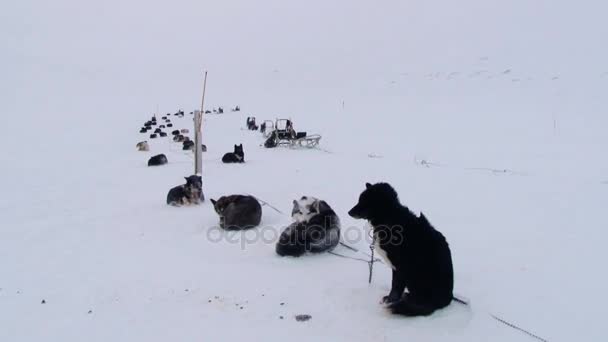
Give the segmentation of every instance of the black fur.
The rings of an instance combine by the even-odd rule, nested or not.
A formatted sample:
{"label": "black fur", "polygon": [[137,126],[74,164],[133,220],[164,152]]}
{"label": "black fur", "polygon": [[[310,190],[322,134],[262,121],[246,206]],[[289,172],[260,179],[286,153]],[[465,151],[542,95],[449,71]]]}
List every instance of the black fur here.
{"label": "black fur", "polygon": [[157,134],[153,133],[155,134],[151,134],[150,137],[152,139],[153,139],[157,138]]}
{"label": "black fur", "polygon": [[166,126],[169,128],[173,127],[173,124],[172,123],[168,123]]}
{"label": "black fur", "polygon": [[168,193],[166,201],[168,205],[178,206],[190,204],[199,204],[200,202],[204,202],[204,195],[202,189],[202,180],[201,176],[195,175],[191,175],[193,176],[185,177],[186,183],[182,185],[172,188]]}
{"label": "black fur", "polygon": [[[340,222],[338,217],[331,207],[324,201],[318,201],[318,205],[311,210],[318,213],[305,222],[294,222],[283,231],[276,246],[276,253],[281,256],[290,256],[299,257],[307,252],[314,253],[320,253],[334,249],[338,245],[340,238]],[[294,200],[294,212],[299,204]]]}
{"label": "black fur", "polygon": [[158,166],[163,165],[168,163],[167,157],[163,154],[159,154],[150,158],[148,162],[148,166]]}
{"label": "black fur", "polygon": [[244,156],[245,158],[242,144],[238,145],[234,145],[234,152],[232,153],[227,153],[223,156],[222,161],[224,163],[244,163],[245,161]]}
{"label": "black fur", "polygon": [[172,131],[172,135],[176,136],[174,135],[180,135],[180,131],[178,130],[174,130]]}
{"label": "black fur", "polygon": [[240,230],[254,228],[260,224],[262,215],[262,209],[260,204],[254,196],[238,195],[233,195],[229,196],[223,196],[216,201],[211,199],[215,210],[220,217],[220,227],[229,230]]}
{"label": "black fur", "polygon": [[[409,316],[424,316],[432,314],[436,310],[448,306],[453,298],[453,268],[450,248],[444,236],[432,226],[422,213],[419,218],[411,212],[408,208],[400,204],[397,193],[388,183],[378,183],[373,185],[366,183],[366,190],[360,195],[359,202],[348,212],[351,217],[369,220],[372,225],[378,248],[385,253],[388,260],[393,267],[392,286],[389,295],[382,299],[393,313]],[[409,291],[404,295],[405,288]]]}
{"label": "black fur", "polygon": [[183,150],[192,150],[194,147],[194,142],[190,140],[183,142]]}

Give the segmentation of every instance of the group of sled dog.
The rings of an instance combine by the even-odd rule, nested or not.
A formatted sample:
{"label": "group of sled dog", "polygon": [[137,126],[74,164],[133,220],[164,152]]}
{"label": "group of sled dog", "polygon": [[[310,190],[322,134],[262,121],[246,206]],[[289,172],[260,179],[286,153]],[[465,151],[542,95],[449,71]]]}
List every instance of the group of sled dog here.
{"label": "group of sled dog", "polygon": [[[370,221],[373,232],[374,248],[392,270],[392,281],[390,293],[381,300],[392,313],[408,316],[426,316],[449,305],[453,299],[453,266],[450,248],[444,236],[436,230],[422,213],[417,216],[400,203],[397,193],[392,186],[386,183],[366,184],[356,204],[348,213],[352,218]],[[275,247],[276,253],[281,256],[299,257],[308,254],[316,254],[332,251],[340,242],[340,218],[327,202],[310,196],[302,196],[299,200],[294,200],[291,215],[293,222],[283,230]],[[254,229],[262,223],[262,206],[256,197],[248,195],[230,195],[211,200],[215,211],[219,217],[219,226],[226,230],[237,230]],[[175,206],[198,204],[205,201],[201,175],[185,177],[186,183],[170,189],[167,195],[167,204]],[[242,145],[234,145],[234,151],[223,156],[222,161],[226,163],[244,163],[245,159]],[[148,165],[161,165],[167,162],[165,155],[159,155],[151,158]]]}
{"label": "group of sled dog", "polygon": [[[374,247],[392,270],[392,283],[390,293],[381,300],[392,313],[408,316],[426,316],[449,305],[453,299],[453,268],[450,248],[444,236],[436,230],[422,213],[417,216],[400,203],[396,191],[387,183],[366,184],[365,190],[361,194],[357,203],[348,213],[352,218],[368,220],[373,228]],[[332,251],[340,242],[340,218],[326,201],[309,196],[302,196],[299,200],[294,200],[291,214],[293,222],[283,230],[275,247],[276,253],[281,256],[299,257],[308,254],[315,254]],[[262,205],[255,197],[248,195],[230,195],[211,200],[219,219],[219,226],[226,230],[237,230],[254,229],[262,223]],[[202,193],[202,180],[200,176],[191,176],[186,178],[186,184],[171,189],[167,197],[167,204],[180,205],[187,203],[199,203],[204,200]]]}
{"label": "group of sled dog", "polygon": [[[165,123],[159,125],[155,115],[149,120],[145,122],[143,127],[140,129],[140,133],[146,133],[156,127],[150,137],[150,139],[155,139],[159,137],[166,137],[169,135],[162,129],[173,128],[173,124],[168,116],[172,115],[169,112],[166,116],[162,116],[161,119]],[[182,143],[182,150],[186,151],[194,149],[195,143],[186,135],[190,131],[187,129],[176,130],[171,131],[171,134],[175,143]],[[159,154],[151,157],[148,161],[148,166],[158,166],[167,164],[168,160],[165,154]],[[137,151],[149,151],[150,147],[148,141],[142,141],[136,144]],[[182,119],[184,116],[184,112],[180,110],[173,115]],[[202,147],[202,152],[206,152],[207,148],[203,143]]]}

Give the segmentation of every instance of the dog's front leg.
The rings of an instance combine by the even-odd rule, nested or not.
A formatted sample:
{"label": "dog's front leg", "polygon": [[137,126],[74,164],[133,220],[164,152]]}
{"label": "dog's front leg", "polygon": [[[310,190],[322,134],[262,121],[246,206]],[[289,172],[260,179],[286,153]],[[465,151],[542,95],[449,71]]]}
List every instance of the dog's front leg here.
{"label": "dog's front leg", "polygon": [[405,276],[404,272],[399,272],[399,270],[393,270],[392,277],[392,285],[391,290],[388,296],[384,296],[382,302],[388,304],[396,302],[400,300],[406,287],[406,283]]}

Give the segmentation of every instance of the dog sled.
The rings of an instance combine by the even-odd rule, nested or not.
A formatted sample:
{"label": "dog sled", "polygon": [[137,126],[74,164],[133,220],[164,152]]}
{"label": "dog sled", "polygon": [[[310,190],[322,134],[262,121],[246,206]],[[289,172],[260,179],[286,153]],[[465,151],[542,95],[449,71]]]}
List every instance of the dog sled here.
{"label": "dog sled", "polygon": [[[285,146],[293,148],[312,148],[318,146],[321,136],[322,135],[316,134],[308,135],[307,132],[296,132],[293,126],[293,122],[288,119],[277,119],[274,125],[274,130],[272,130],[264,144],[265,148],[272,148],[280,146]],[[267,127],[265,131],[269,131]]]}

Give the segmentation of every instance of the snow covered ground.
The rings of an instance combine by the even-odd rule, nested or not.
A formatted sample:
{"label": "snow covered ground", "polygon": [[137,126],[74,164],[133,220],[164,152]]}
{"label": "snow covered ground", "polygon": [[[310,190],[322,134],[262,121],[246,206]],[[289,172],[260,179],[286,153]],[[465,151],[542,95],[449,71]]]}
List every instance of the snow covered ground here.
{"label": "snow covered ground", "polygon": [[[314,1],[295,3],[275,0],[90,2],[61,0],[57,2],[27,1],[11,4],[1,13],[0,102],[3,118],[0,190],[0,341],[214,341],[218,340],[431,341],[525,341],[533,339],[490,318],[492,313],[552,341],[603,341],[607,335],[602,329],[608,279],[605,270],[605,204],[608,198],[607,126],[608,49],[603,44],[608,30],[602,18],[608,6],[602,1],[494,1],[466,0],[450,5],[440,1]],[[216,234],[217,216],[209,202],[199,207],[175,208],[165,205],[165,193],[193,171],[193,158],[167,139],[151,141],[151,152],[137,152],[134,144],[146,138],[137,130],[158,109],[161,114],[198,108],[204,68],[210,70],[206,107],[241,105],[243,112],[207,116],[204,126],[204,188],[207,198],[236,193],[253,194],[288,213],[293,199],[306,194],[324,199],[339,213],[350,244],[367,252],[366,225],[347,216],[367,182],[388,181],[396,188],[403,203],[426,216],[449,240],[454,260],[457,294],[472,301],[469,309],[456,303],[428,318],[410,319],[390,316],[377,302],[390,288],[390,270],[377,263],[372,284],[367,284],[367,264],[330,255],[293,259],[276,257],[272,240],[291,219],[264,206],[263,229],[241,234]],[[322,134],[320,150],[263,149],[261,134],[244,130],[245,118],[254,115],[260,120],[290,117],[298,130]],[[221,156],[243,142],[247,161],[246,165],[222,165]],[[170,158],[167,167],[147,168],[148,157],[163,152]],[[192,128],[191,118],[172,118],[179,128]],[[311,314],[310,322],[295,322],[296,314]],[[365,258],[342,247],[335,252]]]}

